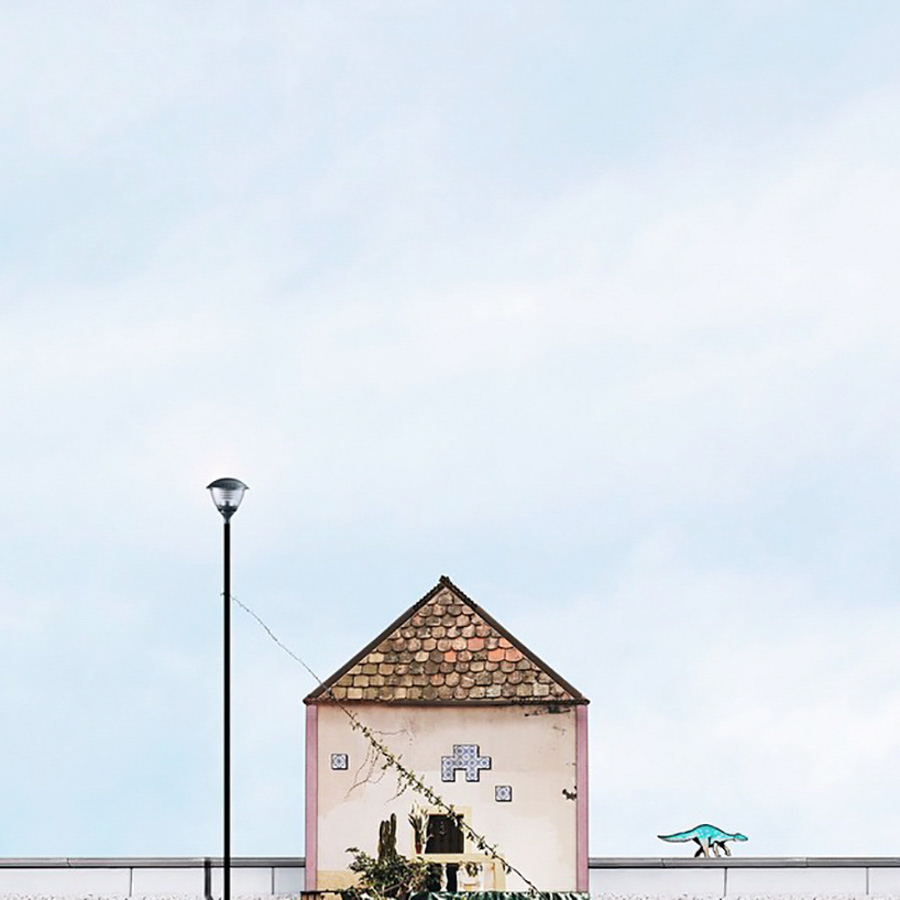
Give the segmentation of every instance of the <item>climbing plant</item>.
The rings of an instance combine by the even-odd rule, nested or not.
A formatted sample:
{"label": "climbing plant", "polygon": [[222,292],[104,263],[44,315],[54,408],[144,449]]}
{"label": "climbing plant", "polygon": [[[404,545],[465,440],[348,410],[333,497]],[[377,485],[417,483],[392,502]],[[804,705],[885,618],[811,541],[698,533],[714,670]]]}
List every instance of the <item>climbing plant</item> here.
{"label": "climbing plant", "polygon": [[[396,754],[377,738],[373,730],[361,722],[356,715],[332,695],[332,701],[349,719],[352,728],[363,736],[378,759],[382,760],[381,767],[383,771],[393,770],[396,776],[398,795],[410,789],[426,799],[431,805],[456,818],[464,834],[473,846],[500,865],[506,873],[513,873],[522,880],[532,894],[540,893],[534,883],[500,854],[498,848],[473,829],[452,806],[439,795],[418,775],[402,763],[400,754]],[[255,619],[273,641],[278,646],[308,672],[321,687],[322,682],[316,673],[295,653],[280,640],[263,620],[251,609],[231,594],[231,600]],[[378,865],[378,861],[356,848],[350,848],[349,852],[356,854],[350,868],[361,875],[361,884],[367,872],[371,872],[373,878],[382,878],[385,882],[390,880]],[[379,897],[398,897],[403,900],[402,894],[384,894]],[[395,888],[391,885],[386,885],[390,890]],[[412,864],[418,861],[406,861]]]}
{"label": "climbing plant", "polygon": [[339,708],[348,716],[352,728],[363,735],[382,762],[381,767],[384,771],[393,770],[396,777],[398,795],[410,789],[426,799],[431,805],[456,818],[460,828],[475,848],[498,863],[507,874],[514,873],[526,884],[530,893],[540,893],[535,884],[501,855],[497,847],[493,845],[482,835],[475,831],[457,810],[433,790],[421,777],[411,770],[402,762],[401,755],[392,751],[377,737],[372,729],[361,722],[354,713],[338,702]]}

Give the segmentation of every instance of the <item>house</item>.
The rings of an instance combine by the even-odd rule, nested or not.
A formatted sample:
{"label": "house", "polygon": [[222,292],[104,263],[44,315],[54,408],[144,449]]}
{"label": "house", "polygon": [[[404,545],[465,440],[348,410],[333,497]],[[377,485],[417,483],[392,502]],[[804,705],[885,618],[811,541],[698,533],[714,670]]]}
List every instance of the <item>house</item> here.
{"label": "house", "polygon": [[[530,882],[545,891],[588,890],[587,699],[444,576],[439,583],[305,699],[307,712],[306,763],[306,890],[330,890],[352,883],[347,847],[355,846],[375,856],[380,823],[396,814],[398,851],[443,864],[448,889],[521,890]],[[398,783],[397,774],[362,731],[363,727],[438,795],[443,804]],[[423,826],[417,835],[409,813],[421,812]],[[481,851],[479,837],[496,848],[496,857]]]}

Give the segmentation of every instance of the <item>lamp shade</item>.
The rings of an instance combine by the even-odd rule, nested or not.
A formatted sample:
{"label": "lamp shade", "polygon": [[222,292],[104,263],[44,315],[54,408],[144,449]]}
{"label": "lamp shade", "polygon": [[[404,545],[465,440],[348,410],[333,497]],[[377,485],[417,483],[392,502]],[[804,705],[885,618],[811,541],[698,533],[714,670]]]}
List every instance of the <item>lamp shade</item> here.
{"label": "lamp shade", "polygon": [[244,492],[250,488],[241,481],[233,478],[221,478],[210,483],[207,487],[211,494],[214,504],[227,523],[237,510],[241,502]]}

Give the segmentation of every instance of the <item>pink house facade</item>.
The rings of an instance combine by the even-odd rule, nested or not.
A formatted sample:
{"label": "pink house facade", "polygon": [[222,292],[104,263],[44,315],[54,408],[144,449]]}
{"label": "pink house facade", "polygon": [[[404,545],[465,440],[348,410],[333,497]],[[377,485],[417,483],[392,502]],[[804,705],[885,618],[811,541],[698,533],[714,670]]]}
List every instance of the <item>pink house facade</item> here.
{"label": "pink house facade", "polygon": [[[543,891],[588,891],[588,812],[587,699],[444,576],[437,585],[306,698],[306,890],[332,890],[352,884],[347,847],[355,846],[375,856],[379,823],[396,814],[398,851],[443,864],[447,887],[463,890],[521,890],[527,886],[515,869]],[[399,793],[395,772],[383,769],[367,738],[353,727],[348,711],[454,809],[468,828],[459,828],[452,816],[409,789]],[[513,870],[480,850],[469,829],[486,839]],[[422,823],[418,831],[409,820],[410,812]]]}

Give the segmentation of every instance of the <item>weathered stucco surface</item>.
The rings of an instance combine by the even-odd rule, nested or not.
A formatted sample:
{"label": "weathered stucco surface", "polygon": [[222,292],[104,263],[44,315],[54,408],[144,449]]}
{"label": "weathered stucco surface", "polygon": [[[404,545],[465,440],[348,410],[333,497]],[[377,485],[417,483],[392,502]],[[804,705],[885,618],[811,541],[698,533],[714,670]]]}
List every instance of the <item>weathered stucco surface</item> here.
{"label": "weathered stucco surface", "polygon": [[[465,812],[472,827],[500,849],[504,856],[542,890],[576,890],[576,712],[573,706],[552,707],[538,704],[503,706],[428,706],[354,703],[353,712],[368,726],[442,797]],[[406,817],[414,801],[425,802],[410,790],[397,797],[395,776],[374,765],[366,738],[352,730],[347,715],[335,705],[319,704],[318,709],[318,889],[349,883],[347,847],[356,846],[375,855],[379,822],[395,812],[398,820],[398,850],[408,855],[414,851],[413,834]],[[460,771],[454,783],[441,781],[441,757],[451,755],[454,744],[477,744],[481,755],[491,757],[491,770],[480,770],[478,782],[468,782]],[[331,754],[349,754],[348,770],[332,770]],[[495,801],[496,785],[511,785],[512,802]],[[515,891],[525,886],[515,875],[507,876],[506,887]]]}

